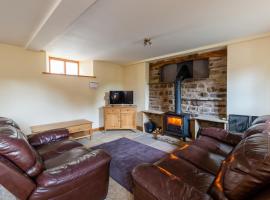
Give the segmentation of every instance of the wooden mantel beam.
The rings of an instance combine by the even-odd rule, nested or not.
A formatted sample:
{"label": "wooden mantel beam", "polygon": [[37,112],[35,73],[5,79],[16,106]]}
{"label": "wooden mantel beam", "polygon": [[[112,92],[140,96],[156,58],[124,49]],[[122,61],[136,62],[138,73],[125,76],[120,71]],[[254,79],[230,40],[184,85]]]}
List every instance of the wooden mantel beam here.
{"label": "wooden mantel beam", "polygon": [[151,66],[161,66],[159,67],[170,64],[175,64],[187,61],[203,59],[207,59],[211,57],[222,57],[227,55],[227,49],[221,49],[223,50],[219,50],[210,52],[198,53],[190,55],[174,57],[175,58],[169,58],[150,63]]}

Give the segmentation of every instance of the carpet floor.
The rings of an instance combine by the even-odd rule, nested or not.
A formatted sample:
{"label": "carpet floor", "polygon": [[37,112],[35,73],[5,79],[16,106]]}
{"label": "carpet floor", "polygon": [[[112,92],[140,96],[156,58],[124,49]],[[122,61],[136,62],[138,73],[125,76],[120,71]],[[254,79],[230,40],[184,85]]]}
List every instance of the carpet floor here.
{"label": "carpet floor", "polygon": [[121,138],[116,140],[96,146],[90,149],[103,149],[111,155],[112,159],[110,167],[110,176],[117,182],[131,192],[132,190],[132,183],[131,172],[137,165],[145,163],[153,163],[157,161],[166,155],[166,153],[162,151],[144,144],[131,140],[127,138]]}

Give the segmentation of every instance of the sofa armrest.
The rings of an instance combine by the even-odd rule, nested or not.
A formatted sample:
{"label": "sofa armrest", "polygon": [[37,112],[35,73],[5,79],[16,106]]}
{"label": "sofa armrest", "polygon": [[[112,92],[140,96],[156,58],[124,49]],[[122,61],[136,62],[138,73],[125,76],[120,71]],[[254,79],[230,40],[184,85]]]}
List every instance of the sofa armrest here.
{"label": "sofa armrest", "polygon": [[36,181],[38,186],[44,187],[48,187],[55,186],[60,184],[64,184],[71,181],[84,176],[87,174],[92,172],[101,167],[105,165],[109,165],[111,158],[105,151],[101,150],[95,150],[88,153],[69,162],[53,168],[48,169],[44,171],[37,177]]}
{"label": "sofa armrest", "polygon": [[66,129],[55,129],[53,130],[46,131],[39,133],[30,135],[28,138],[29,143],[33,146],[39,146],[45,144],[52,143],[50,142],[55,142],[60,140],[67,139],[69,136],[69,131]]}
{"label": "sofa armrest", "polygon": [[145,199],[152,200],[156,199],[163,200],[171,200],[176,199],[180,200],[184,199],[203,200],[208,200],[213,199],[207,194],[202,192],[180,180],[180,179],[167,171],[161,168],[154,165],[148,164],[144,164],[136,167],[133,169],[132,174],[134,184],[134,188],[133,192],[136,199]]}
{"label": "sofa armrest", "polygon": [[[1,156],[0,157],[0,184],[4,187],[15,196],[19,199],[23,200],[28,199],[32,192],[36,187],[35,183],[32,181],[30,177],[26,176],[22,170],[17,167],[17,166],[7,159]],[[4,198],[3,197],[0,192],[0,199]]]}
{"label": "sofa armrest", "polygon": [[200,135],[202,135],[210,137],[225,143],[230,145],[235,146],[243,139],[243,133],[238,133],[230,132],[226,130],[220,128],[216,128],[213,127],[209,128],[201,128],[200,131]]}

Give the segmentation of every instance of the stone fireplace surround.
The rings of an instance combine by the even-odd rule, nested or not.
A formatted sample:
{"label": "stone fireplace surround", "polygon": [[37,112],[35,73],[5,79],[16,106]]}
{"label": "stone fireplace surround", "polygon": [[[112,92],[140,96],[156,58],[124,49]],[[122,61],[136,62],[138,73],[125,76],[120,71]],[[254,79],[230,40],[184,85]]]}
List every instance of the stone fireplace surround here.
{"label": "stone fireplace surround", "polygon": [[[226,117],[227,85],[227,57],[226,53],[221,54],[213,53],[214,54],[208,53],[209,65],[209,78],[205,79],[187,79],[182,82],[182,112],[191,114],[204,115],[208,115],[221,118]],[[155,63],[151,63],[149,71],[149,110],[164,111],[162,112],[174,111],[175,109],[174,83],[160,83],[160,72],[163,65],[164,67],[164,63],[160,62]]]}

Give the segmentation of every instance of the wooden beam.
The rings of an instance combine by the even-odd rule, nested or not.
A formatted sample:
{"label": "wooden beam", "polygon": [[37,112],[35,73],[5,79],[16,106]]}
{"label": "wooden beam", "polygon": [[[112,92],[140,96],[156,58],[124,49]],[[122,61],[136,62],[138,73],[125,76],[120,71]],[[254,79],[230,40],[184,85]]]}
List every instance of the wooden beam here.
{"label": "wooden beam", "polygon": [[207,59],[211,57],[220,57],[227,56],[227,49],[222,49],[224,50],[211,51],[213,52],[198,53],[190,55],[182,56],[171,58],[169,58],[161,60],[151,63],[150,62],[150,66],[157,66],[161,67],[165,65],[171,64],[175,64],[187,61],[198,60],[203,59]]}
{"label": "wooden beam", "polygon": [[92,76],[82,75],[76,75],[62,74],[53,73],[47,72],[42,72],[42,74],[47,75],[53,75],[60,76],[73,77],[77,77],[92,78],[96,78],[96,76]]}

